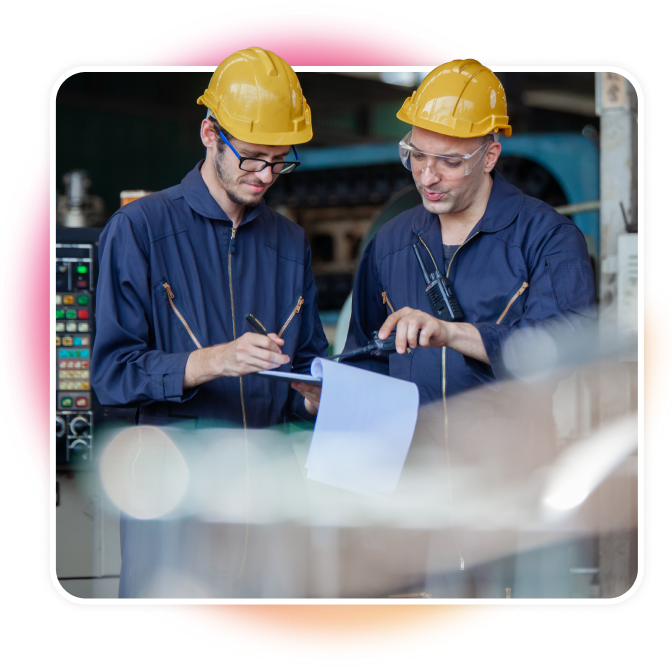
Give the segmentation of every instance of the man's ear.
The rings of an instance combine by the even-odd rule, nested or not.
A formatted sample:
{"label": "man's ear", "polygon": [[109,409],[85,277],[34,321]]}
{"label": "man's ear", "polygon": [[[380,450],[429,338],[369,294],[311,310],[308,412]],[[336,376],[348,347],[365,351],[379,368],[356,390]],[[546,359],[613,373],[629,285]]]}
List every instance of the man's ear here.
{"label": "man's ear", "polygon": [[200,134],[203,145],[208,149],[216,147],[217,143],[217,136],[216,131],[213,124],[211,120],[206,118],[202,122],[200,130]]}
{"label": "man's ear", "polygon": [[487,173],[491,172],[494,168],[501,153],[501,144],[498,142],[491,142],[486,150],[484,168],[484,172]]}

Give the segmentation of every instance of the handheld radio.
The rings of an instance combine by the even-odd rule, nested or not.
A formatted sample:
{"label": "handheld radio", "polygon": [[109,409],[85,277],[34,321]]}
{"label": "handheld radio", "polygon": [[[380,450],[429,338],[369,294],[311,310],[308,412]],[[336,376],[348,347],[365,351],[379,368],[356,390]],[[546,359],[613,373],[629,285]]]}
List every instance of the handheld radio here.
{"label": "handheld radio", "polygon": [[441,320],[450,322],[462,319],[464,315],[458,302],[451,284],[448,279],[439,272],[428,274],[427,269],[420,255],[417,244],[413,244],[413,249],[421,269],[425,281],[427,285],[426,290],[426,295],[433,313],[435,317]]}

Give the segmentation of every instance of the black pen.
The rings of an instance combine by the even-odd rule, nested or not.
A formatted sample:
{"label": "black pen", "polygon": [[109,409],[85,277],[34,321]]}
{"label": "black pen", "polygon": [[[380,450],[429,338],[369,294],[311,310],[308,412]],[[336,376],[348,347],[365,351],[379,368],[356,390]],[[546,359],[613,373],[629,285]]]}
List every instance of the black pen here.
{"label": "black pen", "polygon": [[245,318],[250,324],[256,332],[263,335],[268,336],[268,334],[266,330],[259,320],[251,313],[247,315],[246,314]]}

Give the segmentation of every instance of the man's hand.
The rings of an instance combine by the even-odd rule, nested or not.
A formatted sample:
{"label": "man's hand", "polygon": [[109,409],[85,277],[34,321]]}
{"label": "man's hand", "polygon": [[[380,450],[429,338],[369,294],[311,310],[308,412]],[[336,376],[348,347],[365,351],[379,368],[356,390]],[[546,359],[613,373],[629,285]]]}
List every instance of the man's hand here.
{"label": "man's hand", "polygon": [[379,330],[378,335],[380,339],[386,339],[396,326],[396,349],[398,353],[404,353],[408,347],[415,348],[419,345],[424,348],[431,346],[439,348],[448,345],[447,323],[436,318],[422,311],[405,307],[390,315]]}
{"label": "man's hand", "polygon": [[404,353],[407,347],[414,348],[418,346],[425,348],[431,346],[436,348],[449,347],[464,355],[478,360],[485,363],[490,364],[480,333],[472,324],[442,321],[422,311],[405,307],[390,315],[379,330],[378,337],[383,340],[389,336],[392,330],[396,327],[396,349],[398,353]]}
{"label": "man's hand", "polygon": [[298,382],[293,382],[290,386],[304,396],[304,405],[307,411],[312,415],[316,415],[318,410],[321,394],[321,386],[319,386]]}
{"label": "man's hand", "polygon": [[273,369],[290,362],[290,357],[282,353],[280,346],[284,345],[284,340],[272,333],[267,336],[254,333],[246,333],[239,338],[230,343],[222,344],[195,351],[190,354],[186,364],[183,387],[187,388],[199,385],[213,379],[223,377],[238,377],[255,372]]}

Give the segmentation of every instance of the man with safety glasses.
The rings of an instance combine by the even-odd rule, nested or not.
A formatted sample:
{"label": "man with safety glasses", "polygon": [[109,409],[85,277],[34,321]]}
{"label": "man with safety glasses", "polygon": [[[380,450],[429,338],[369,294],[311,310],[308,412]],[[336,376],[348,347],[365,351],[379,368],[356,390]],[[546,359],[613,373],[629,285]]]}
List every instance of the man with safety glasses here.
{"label": "man with safety glasses", "polygon": [[[295,145],[310,141],[313,133],[310,110],[293,69],[273,52],[254,47],[233,53],[217,67],[204,94],[196,101],[208,109],[199,134],[207,154],[179,185],[132,202],[114,213],[100,237],[100,262],[96,314],[97,332],[92,359],[92,384],[102,405],[136,405],[138,425],[215,426],[222,425],[256,429],[286,423],[292,416],[313,421],[319,404],[320,387],[276,382],[254,373],[270,369],[308,373],[313,358],[326,355],[327,341],[317,312],[317,293],[308,241],[302,228],[264,205],[263,196],[276,179],[293,171],[301,162]],[[122,516],[122,570],[119,596],[152,596],[146,589],[162,561],[161,542],[150,537],[154,530],[160,538],[168,526],[153,529],[147,524]],[[236,575],[247,555],[248,530],[243,522],[244,548],[228,567],[217,556],[218,572]],[[198,562],[175,532],[170,545],[184,551],[182,566]],[[274,596],[294,595],[279,582]],[[244,593],[255,597],[262,578]],[[298,467],[293,487],[304,484]],[[221,591],[223,597],[233,593],[232,587]],[[176,592],[169,589],[159,596]]]}
{"label": "man with safety glasses", "polygon": [[[535,348],[534,333],[576,333],[593,320],[594,281],[586,243],[577,226],[544,203],[525,195],[493,170],[502,151],[498,133],[511,136],[504,89],[494,74],[475,60],[455,60],[433,69],[396,115],[412,128],[399,144],[400,161],[411,172],[423,204],[402,213],[383,226],[365,250],[356,276],[346,351],[364,346],[376,330],[381,339],[395,337],[396,353],[356,360],[350,363],[417,384],[423,411],[418,421],[415,444],[434,444],[429,450],[410,450],[409,462],[420,452],[436,467],[449,473],[440,480],[441,490],[450,485],[450,467],[487,467],[487,453],[527,454],[516,471],[548,462],[555,452],[551,386],[547,392],[517,390],[514,403],[507,392],[490,384],[515,377],[515,363]],[[513,581],[512,562],[499,562],[487,569],[475,569],[479,536],[449,532],[437,534],[429,554],[425,589],[435,596],[511,596]],[[505,555],[515,550],[515,532],[497,545],[493,555]],[[443,284],[444,294],[432,292],[433,306],[428,299],[427,280]],[[502,392],[461,393],[490,386]]]}
{"label": "man with safety glasses", "polygon": [[[345,351],[364,345],[375,330],[383,340],[396,328],[396,354],[358,363],[377,371],[417,382],[423,404],[491,382],[512,377],[502,359],[502,346],[515,330],[546,320],[577,316],[581,320],[589,318],[595,301],[593,276],[585,241],[577,227],[555,210],[507,183],[494,169],[501,152],[499,133],[510,136],[504,88],[492,72],[473,59],[446,63],[429,73],[412,97],[408,98],[396,116],[413,127],[398,145],[402,164],[411,171],[423,205],[404,212],[385,225],[367,247],[356,276],[351,321]],[[436,318],[425,294],[427,286],[413,250],[415,244],[429,272],[447,277],[463,316],[454,320]],[[445,379],[435,371],[449,369]]]}

